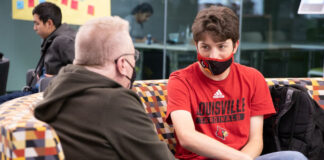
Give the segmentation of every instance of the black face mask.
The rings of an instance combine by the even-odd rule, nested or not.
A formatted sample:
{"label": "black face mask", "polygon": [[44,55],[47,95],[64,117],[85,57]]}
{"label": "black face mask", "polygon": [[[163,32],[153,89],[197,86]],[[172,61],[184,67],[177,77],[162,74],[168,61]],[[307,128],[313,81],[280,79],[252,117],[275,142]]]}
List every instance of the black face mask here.
{"label": "black face mask", "polygon": [[197,56],[199,62],[203,68],[208,71],[213,75],[219,75],[223,73],[227,68],[229,68],[233,61],[233,53],[227,60],[227,58],[223,61],[219,61],[219,60],[212,58],[210,58],[202,57],[199,52]]}
{"label": "black face mask", "polygon": [[132,76],[130,79],[126,74],[126,78],[130,80],[130,85],[129,89],[131,89],[133,86],[133,82],[134,82],[136,78],[136,74],[135,67],[132,66],[128,60],[126,60],[128,64],[132,67],[133,71]]}

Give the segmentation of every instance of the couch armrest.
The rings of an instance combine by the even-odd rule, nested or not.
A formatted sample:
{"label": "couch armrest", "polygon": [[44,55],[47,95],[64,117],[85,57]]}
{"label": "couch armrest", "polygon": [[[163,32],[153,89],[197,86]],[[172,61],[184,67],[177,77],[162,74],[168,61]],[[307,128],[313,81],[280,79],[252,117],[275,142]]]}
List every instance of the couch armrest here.
{"label": "couch armrest", "polygon": [[30,95],[12,100],[7,102],[0,105],[0,130],[1,128],[0,137],[0,155],[1,159],[60,159],[64,160],[64,156],[61,144],[57,135],[54,130],[47,124],[36,119],[33,114],[34,108],[37,102],[39,102],[42,98],[42,93],[38,93],[36,94]]}

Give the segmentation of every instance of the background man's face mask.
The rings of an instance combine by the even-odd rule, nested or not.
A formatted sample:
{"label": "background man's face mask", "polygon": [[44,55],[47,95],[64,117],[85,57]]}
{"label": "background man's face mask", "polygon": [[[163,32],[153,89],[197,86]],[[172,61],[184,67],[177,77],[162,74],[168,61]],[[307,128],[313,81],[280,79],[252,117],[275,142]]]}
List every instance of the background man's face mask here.
{"label": "background man's face mask", "polygon": [[233,57],[234,53],[231,54],[228,58],[222,59],[212,58],[202,57],[198,51],[197,58],[202,67],[211,74],[214,75],[219,75],[221,74],[231,65],[233,61]]}

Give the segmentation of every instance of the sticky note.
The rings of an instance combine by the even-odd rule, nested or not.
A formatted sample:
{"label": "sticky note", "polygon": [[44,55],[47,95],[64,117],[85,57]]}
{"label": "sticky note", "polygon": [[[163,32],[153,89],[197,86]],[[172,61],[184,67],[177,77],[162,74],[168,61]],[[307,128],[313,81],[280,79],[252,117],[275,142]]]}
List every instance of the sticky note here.
{"label": "sticky note", "polygon": [[60,2],[64,5],[68,5],[68,0],[63,0]]}
{"label": "sticky note", "polygon": [[34,7],[34,0],[28,0],[28,7]]}
{"label": "sticky note", "polygon": [[17,9],[24,9],[24,1],[17,1],[16,4]]}
{"label": "sticky note", "polygon": [[72,0],[71,4],[71,8],[74,9],[76,9],[77,11],[78,7],[78,1],[74,0]]}
{"label": "sticky note", "polygon": [[88,5],[88,14],[93,15],[94,15],[94,6],[90,5]]}
{"label": "sticky note", "polygon": [[39,0],[39,3],[41,3],[45,2],[45,0]]}

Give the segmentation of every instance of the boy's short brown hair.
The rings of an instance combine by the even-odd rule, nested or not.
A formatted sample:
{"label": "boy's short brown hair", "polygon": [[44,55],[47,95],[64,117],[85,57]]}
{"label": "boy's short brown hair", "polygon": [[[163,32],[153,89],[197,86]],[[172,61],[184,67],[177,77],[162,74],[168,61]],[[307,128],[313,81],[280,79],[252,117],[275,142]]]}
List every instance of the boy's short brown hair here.
{"label": "boy's short brown hair", "polygon": [[210,34],[214,42],[220,42],[225,41],[230,38],[233,42],[233,46],[238,41],[239,37],[239,20],[236,14],[230,9],[226,7],[218,6],[211,6],[211,7],[201,10],[197,15],[192,26],[193,38],[196,43],[204,38],[204,34]]}

